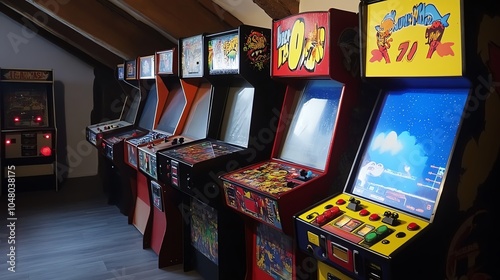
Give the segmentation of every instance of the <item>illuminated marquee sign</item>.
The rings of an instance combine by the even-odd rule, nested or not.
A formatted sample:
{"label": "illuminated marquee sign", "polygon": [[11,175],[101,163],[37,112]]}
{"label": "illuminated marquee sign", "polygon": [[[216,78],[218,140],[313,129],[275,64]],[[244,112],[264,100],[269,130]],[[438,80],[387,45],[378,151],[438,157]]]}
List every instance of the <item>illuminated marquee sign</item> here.
{"label": "illuminated marquee sign", "polygon": [[273,21],[273,63],[272,75],[303,76],[316,75],[328,75],[329,45],[329,39],[328,22],[329,16],[328,12],[315,12],[313,13],[303,13],[299,15],[288,17],[282,20]]}
{"label": "illuminated marquee sign", "polygon": [[436,0],[431,2],[405,1],[387,0],[368,5],[367,14],[365,64],[367,77],[388,77],[401,76],[405,77],[462,76],[462,37],[460,1]]}

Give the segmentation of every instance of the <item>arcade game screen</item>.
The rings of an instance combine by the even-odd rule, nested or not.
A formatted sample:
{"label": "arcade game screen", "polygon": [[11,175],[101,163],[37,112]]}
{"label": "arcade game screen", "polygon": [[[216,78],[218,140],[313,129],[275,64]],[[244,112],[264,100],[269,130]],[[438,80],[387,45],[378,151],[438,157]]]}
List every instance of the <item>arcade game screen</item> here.
{"label": "arcade game screen", "polygon": [[[156,86],[157,85],[153,84],[150,89],[147,96],[139,121],[138,126],[142,128],[151,128],[153,127],[154,117],[154,111],[156,107],[157,103],[157,95],[156,90],[157,92]],[[134,110],[138,110],[138,102],[137,105],[137,109],[135,108],[136,104],[132,104],[130,111]],[[125,118],[126,122],[130,120],[128,118],[132,118],[132,116],[129,117],[128,113]],[[133,123],[133,118],[131,122]]]}
{"label": "arcade game screen", "polygon": [[4,129],[27,127],[48,127],[49,123],[48,114],[47,85],[43,84],[31,84],[28,86],[20,87],[19,84],[14,85],[7,85],[3,86],[3,112],[5,112],[4,125]]}
{"label": "arcade game screen", "polygon": [[445,90],[407,90],[393,91],[386,94],[381,104],[381,109],[359,163],[356,173],[355,181],[350,192],[363,198],[392,207],[401,211],[426,219],[431,220],[439,199],[454,143],[461,120],[462,112],[468,97],[468,89],[447,89]]}
{"label": "arcade game screen", "polygon": [[138,113],[139,107],[141,100],[141,96],[139,92],[137,92],[133,95],[133,99],[129,98],[131,97],[127,95],[120,119],[121,120],[131,124],[134,124]]}
{"label": "arcade game screen", "polygon": [[211,96],[211,84],[207,82],[201,83],[197,92],[194,100],[183,131],[182,135],[187,137],[191,139],[201,139],[206,137],[208,128],[207,126],[209,115]]}
{"label": "arcade game screen", "polygon": [[170,91],[167,98],[166,105],[164,111],[156,128],[158,130],[164,132],[168,134],[173,135],[180,119],[182,113],[187,102],[181,89],[180,84],[176,84]]}
{"label": "arcade game screen", "polygon": [[[139,120],[138,127],[145,129],[148,128],[152,128],[154,120],[154,114],[150,113],[155,111],[157,101],[156,86],[153,84],[149,92],[147,97]],[[111,134],[110,136],[106,138],[106,141],[110,143],[116,143],[122,141],[123,139],[133,137],[133,134],[138,131],[130,127],[130,129]],[[127,113],[125,117],[127,122],[134,119],[131,113],[133,110],[137,110],[139,107],[135,108],[135,104],[133,101],[131,108]]]}
{"label": "arcade game screen", "polygon": [[221,139],[223,142],[237,146],[235,147],[219,143],[214,143],[210,141],[202,141],[167,150],[163,153],[175,158],[181,158],[187,162],[193,164],[213,158],[232,153],[247,147],[248,143],[252,108],[251,104],[253,103],[254,88],[237,87],[230,87],[225,109],[221,133]]}
{"label": "arcade game screen", "polygon": [[252,107],[254,96],[254,88],[250,87],[231,87],[229,90],[228,98],[222,126],[221,136],[221,140],[234,145],[247,148],[248,146],[252,111]]}
{"label": "arcade game screen", "polygon": [[299,95],[293,117],[280,152],[280,159],[302,165],[322,170],[326,169],[326,164],[332,140],[342,88],[341,84],[333,80],[310,80]]}

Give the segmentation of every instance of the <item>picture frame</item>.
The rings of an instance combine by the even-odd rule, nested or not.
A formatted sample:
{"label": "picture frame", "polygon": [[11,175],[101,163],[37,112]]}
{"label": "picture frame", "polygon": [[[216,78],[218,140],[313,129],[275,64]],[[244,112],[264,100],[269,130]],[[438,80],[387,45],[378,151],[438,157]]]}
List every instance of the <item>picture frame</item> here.
{"label": "picture frame", "polygon": [[137,60],[135,59],[131,60],[129,60],[125,62],[125,80],[133,80],[137,79]]}
{"label": "picture frame", "polygon": [[160,74],[174,74],[174,68],[173,70],[174,60],[174,51],[172,50],[167,50],[163,51],[157,52],[157,69],[158,69],[157,73]]}
{"label": "picture frame", "polygon": [[155,72],[154,55],[150,55],[148,56],[144,56],[139,58],[139,78],[142,79],[151,79],[155,77]]}
{"label": "picture frame", "polygon": [[123,81],[125,78],[125,67],[123,63],[122,64],[118,64],[117,67],[117,76],[118,80],[119,80]]}

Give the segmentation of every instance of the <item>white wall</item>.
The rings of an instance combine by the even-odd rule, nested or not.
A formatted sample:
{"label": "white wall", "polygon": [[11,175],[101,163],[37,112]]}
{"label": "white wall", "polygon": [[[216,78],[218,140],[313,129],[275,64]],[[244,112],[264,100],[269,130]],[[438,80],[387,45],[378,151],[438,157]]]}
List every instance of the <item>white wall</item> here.
{"label": "white wall", "polygon": [[329,9],[334,8],[347,11],[358,12],[359,1],[347,0],[301,0],[299,4],[299,12],[314,11],[324,11]]}
{"label": "white wall", "polygon": [[[213,0],[213,2],[225,9],[245,24],[263,27],[266,28],[272,28],[272,19],[256,4],[251,0]],[[316,11],[324,11],[333,8],[354,12],[358,12],[359,1],[349,0],[301,0],[299,4],[299,12]]]}
{"label": "white wall", "polygon": [[64,117],[65,126],[57,128],[60,135],[66,135],[66,150],[68,155],[67,164],[63,164],[58,168],[63,172],[67,171],[67,178],[88,176],[97,174],[97,150],[85,140],[85,129],[90,123],[90,113],[92,109],[93,97],[93,68],[76,57],[50,42],[25,26],[0,13],[0,68],[52,69],[54,73],[54,79],[61,82],[64,87],[64,105],[55,110],[64,110]]}

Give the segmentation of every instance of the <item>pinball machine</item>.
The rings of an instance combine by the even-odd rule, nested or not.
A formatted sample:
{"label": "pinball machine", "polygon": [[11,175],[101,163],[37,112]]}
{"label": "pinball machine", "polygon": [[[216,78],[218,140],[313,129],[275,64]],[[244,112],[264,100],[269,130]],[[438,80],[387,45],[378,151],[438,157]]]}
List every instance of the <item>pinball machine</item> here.
{"label": "pinball machine", "polygon": [[471,83],[465,74],[463,5],[461,1],[404,2],[388,0],[384,1],[361,1],[360,8],[362,43],[362,75],[367,83],[372,83],[380,89],[377,101],[343,191],[309,207],[294,216],[298,248],[318,260],[318,279],[444,279],[446,251],[460,214],[456,208],[460,193],[456,190],[463,170],[460,166],[462,140],[471,137],[461,128],[470,113],[466,111],[471,93]]}
{"label": "pinball machine", "polygon": [[200,64],[212,88],[206,134],[203,138],[157,152],[158,175],[160,182],[181,192],[181,201],[179,205],[183,219],[183,229],[184,271],[196,270],[206,279],[243,279],[245,273],[243,224],[237,213],[227,210],[224,204],[219,173],[229,171],[240,166],[244,166],[268,156],[274,136],[274,126],[277,121],[283,99],[283,87],[270,79],[270,30],[264,28],[242,25],[237,29],[219,33],[204,35],[203,43],[204,60]]}
{"label": "pinball machine", "polygon": [[54,75],[52,70],[20,69],[0,69],[1,138],[2,144],[0,149],[1,155],[1,168],[2,172],[1,193],[16,191],[49,189],[58,190],[56,147],[57,133],[55,115],[54,92]]}
{"label": "pinball machine", "polygon": [[[307,279],[310,268],[305,260],[304,254],[296,250],[294,243],[293,222],[293,214],[309,205],[322,199],[330,193],[339,169],[339,162],[348,145],[348,128],[352,112],[358,100],[358,87],[360,79],[358,71],[351,71],[360,67],[355,45],[358,31],[358,16],[354,13],[331,9],[327,11],[299,13],[273,22],[272,36],[273,40],[271,78],[283,80],[287,87],[271,155],[268,159],[224,174],[220,177],[223,182],[225,202],[228,208],[243,214],[246,220],[246,250],[247,270],[246,279]],[[344,56],[350,52],[353,56]]]}

